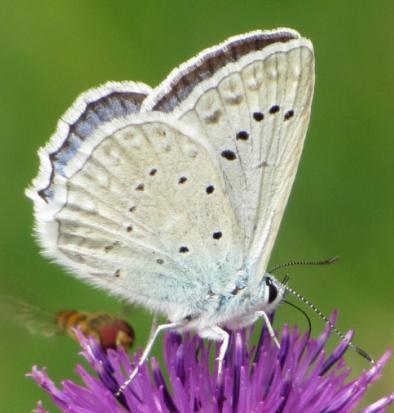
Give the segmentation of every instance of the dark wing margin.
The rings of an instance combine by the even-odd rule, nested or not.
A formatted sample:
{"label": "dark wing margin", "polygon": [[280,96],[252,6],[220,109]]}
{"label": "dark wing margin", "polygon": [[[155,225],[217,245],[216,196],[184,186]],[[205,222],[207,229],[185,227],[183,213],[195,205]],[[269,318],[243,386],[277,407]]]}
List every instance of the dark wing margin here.
{"label": "dark wing margin", "polygon": [[144,109],[166,112],[170,112],[184,100],[188,97],[196,85],[212,76],[220,69],[229,63],[238,61],[242,57],[253,51],[261,50],[274,43],[285,43],[289,41],[301,37],[298,33],[289,29],[279,29],[271,31],[257,31],[238,36],[233,37],[221,44],[203,51],[193,58],[172,72],[168,77],[152,94],[149,101],[144,102],[148,105]]}
{"label": "dark wing margin", "polygon": [[49,178],[45,187],[37,191],[38,195],[46,202],[52,197],[52,188],[53,178],[55,174],[64,175],[63,169],[78,150],[82,143],[98,129],[103,124],[117,118],[123,117],[129,114],[138,113],[144,100],[150,91],[150,88],[140,83],[128,82],[108,82],[108,83],[96,89],[89,90],[81,95],[61,119],[55,134],[61,138],[61,142],[57,149],[48,153],[51,170]]}

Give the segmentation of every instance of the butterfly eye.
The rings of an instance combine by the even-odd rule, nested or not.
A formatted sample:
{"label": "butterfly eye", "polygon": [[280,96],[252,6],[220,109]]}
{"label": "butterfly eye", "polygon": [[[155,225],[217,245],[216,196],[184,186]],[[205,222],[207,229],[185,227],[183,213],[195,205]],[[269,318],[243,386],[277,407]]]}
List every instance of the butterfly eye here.
{"label": "butterfly eye", "polygon": [[268,303],[271,304],[276,299],[278,294],[278,290],[276,286],[274,284],[271,278],[267,277],[265,281],[267,286],[268,286],[269,290]]}

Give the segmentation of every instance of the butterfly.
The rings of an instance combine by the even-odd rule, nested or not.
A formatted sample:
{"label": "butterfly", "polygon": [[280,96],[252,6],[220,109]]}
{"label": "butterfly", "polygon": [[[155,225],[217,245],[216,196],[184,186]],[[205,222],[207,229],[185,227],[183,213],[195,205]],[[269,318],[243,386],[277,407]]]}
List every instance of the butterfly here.
{"label": "butterfly", "polygon": [[275,340],[268,316],[283,300],[285,286],[266,271],[268,262],[297,170],[309,121],[314,87],[314,55],[312,43],[292,29],[283,28],[270,31],[255,31],[233,37],[218,45],[205,50],[173,70],[156,89],[138,82],[111,82],[82,94],[59,121],[57,129],[47,145],[39,151],[40,171],[27,193],[34,203],[37,237],[46,256],[69,269],[73,275],[131,303],[139,304],[155,313],[162,313],[170,322],[158,326],[141,357],[140,364],[144,362],[157,335],[163,330],[194,331],[203,337],[221,342],[219,357],[219,372],[228,346],[229,335],[226,330],[248,325],[260,318],[264,318]]}

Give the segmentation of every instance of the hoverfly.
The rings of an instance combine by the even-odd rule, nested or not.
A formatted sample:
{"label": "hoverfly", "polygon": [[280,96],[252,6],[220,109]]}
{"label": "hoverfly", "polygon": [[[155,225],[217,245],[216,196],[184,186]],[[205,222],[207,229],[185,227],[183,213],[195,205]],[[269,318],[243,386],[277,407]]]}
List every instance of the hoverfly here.
{"label": "hoverfly", "polygon": [[15,320],[32,334],[48,337],[52,337],[56,335],[67,335],[76,341],[75,329],[78,329],[86,336],[95,338],[100,344],[103,350],[114,349],[121,347],[126,351],[130,349],[135,340],[135,332],[131,325],[125,320],[116,316],[103,311],[93,312],[62,309],[55,314],[47,311],[24,300],[12,297],[1,297],[2,307],[6,307],[5,314],[9,313],[10,318]]}

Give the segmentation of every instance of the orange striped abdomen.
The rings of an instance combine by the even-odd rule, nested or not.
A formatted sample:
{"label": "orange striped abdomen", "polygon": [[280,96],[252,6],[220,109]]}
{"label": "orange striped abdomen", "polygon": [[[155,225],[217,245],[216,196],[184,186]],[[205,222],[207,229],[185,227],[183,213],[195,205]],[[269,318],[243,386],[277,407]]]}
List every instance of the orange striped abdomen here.
{"label": "orange striped abdomen", "polygon": [[56,318],[56,322],[59,328],[60,332],[67,334],[75,340],[74,329],[78,329],[86,336],[92,337],[99,341],[103,349],[122,347],[127,351],[131,347],[134,342],[135,334],[133,329],[128,322],[103,312],[91,313],[82,311],[70,310],[62,310],[57,313]]}

